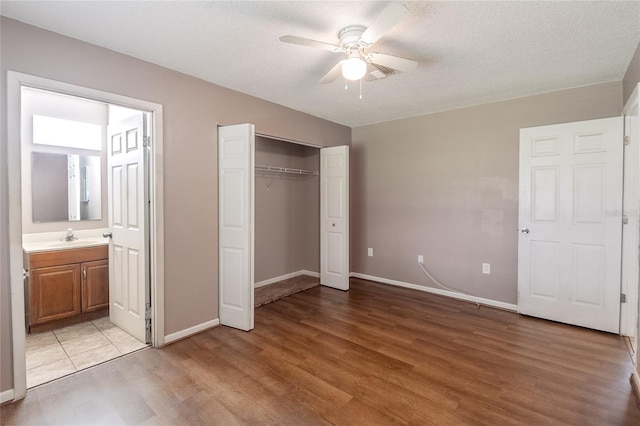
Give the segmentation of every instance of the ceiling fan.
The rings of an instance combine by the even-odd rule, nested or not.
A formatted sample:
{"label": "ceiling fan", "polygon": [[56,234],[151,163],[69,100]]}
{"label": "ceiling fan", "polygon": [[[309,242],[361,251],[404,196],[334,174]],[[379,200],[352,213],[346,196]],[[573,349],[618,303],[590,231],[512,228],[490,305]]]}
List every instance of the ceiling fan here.
{"label": "ceiling fan", "polygon": [[331,83],[341,74],[348,80],[363,80],[370,81],[383,78],[397,73],[410,71],[417,66],[417,61],[377,52],[369,53],[364,51],[369,48],[404,18],[409,12],[405,5],[394,2],[386,6],[380,14],[368,28],[360,25],[347,26],[339,32],[339,45],[332,44],[291,35],[283,35],[279,37],[280,41],[295,44],[321,49],[336,53],[342,53],[347,56],[339,62],[321,79],[320,83]]}

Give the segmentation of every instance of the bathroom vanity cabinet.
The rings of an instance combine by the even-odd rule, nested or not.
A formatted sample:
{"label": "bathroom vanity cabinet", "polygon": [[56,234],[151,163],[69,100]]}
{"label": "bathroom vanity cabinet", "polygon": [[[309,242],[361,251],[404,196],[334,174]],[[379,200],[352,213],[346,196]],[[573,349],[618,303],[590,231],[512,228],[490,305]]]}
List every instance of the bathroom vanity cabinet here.
{"label": "bathroom vanity cabinet", "polygon": [[29,275],[28,297],[29,303],[28,328],[32,331],[72,323],[74,319],[82,321],[105,315],[109,306],[109,267],[107,246],[92,247],[25,253],[24,265],[28,265]]}

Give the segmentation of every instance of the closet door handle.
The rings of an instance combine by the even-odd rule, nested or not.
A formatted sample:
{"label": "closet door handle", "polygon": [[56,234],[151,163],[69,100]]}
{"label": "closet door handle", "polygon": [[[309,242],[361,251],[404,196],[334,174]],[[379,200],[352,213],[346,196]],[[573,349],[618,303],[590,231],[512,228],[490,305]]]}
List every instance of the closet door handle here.
{"label": "closet door handle", "polygon": [[87,272],[85,267],[83,270],[83,280],[86,280],[87,278]]}
{"label": "closet door handle", "polygon": [[335,227],[336,226],[334,222],[332,225],[332,227]]}

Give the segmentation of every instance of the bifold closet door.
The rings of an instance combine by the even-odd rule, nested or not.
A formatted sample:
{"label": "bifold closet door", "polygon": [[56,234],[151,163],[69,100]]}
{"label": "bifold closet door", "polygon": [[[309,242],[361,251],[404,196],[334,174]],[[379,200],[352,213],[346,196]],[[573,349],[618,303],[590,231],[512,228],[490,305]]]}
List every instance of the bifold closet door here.
{"label": "bifold closet door", "polygon": [[236,125],[218,127],[219,209],[219,318],[221,324],[247,331],[254,328],[254,230],[254,205],[255,129],[253,124]]}
{"label": "bifold closet door", "polygon": [[342,290],[349,290],[349,153],[348,146],[338,146],[329,148],[322,148],[320,153],[321,209],[321,284],[327,286]]}

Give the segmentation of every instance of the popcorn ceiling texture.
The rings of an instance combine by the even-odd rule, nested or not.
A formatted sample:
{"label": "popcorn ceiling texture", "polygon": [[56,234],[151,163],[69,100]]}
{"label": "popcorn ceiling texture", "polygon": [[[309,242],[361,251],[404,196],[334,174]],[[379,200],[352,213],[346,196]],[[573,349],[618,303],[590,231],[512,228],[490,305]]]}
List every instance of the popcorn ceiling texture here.
{"label": "popcorn ceiling texture", "polygon": [[540,93],[622,79],[640,39],[640,2],[407,2],[411,14],[370,49],[420,61],[416,70],[363,85],[364,100],[358,100],[358,84],[351,84],[347,92],[341,79],[327,86],[317,83],[340,58],[339,54],[278,42],[279,35],[290,34],[337,44],[339,30],[348,25],[369,25],[385,6],[386,2],[87,2],[22,2],[2,1],[2,15],[139,58],[260,98],[345,125],[354,127]]}

